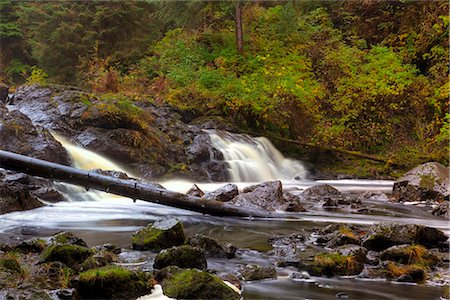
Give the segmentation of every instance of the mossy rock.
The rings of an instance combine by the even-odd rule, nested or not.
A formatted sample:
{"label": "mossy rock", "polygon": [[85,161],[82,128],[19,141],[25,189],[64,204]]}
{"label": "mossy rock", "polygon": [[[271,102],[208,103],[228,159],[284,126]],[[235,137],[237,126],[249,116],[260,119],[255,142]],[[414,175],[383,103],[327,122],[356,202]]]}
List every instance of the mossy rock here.
{"label": "mossy rock", "polygon": [[48,243],[43,239],[37,238],[34,239],[26,240],[14,247],[14,250],[23,253],[41,253],[47,246],[48,248]]}
{"label": "mossy rock", "polygon": [[80,270],[83,271],[91,269],[103,267],[111,263],[116,260],[117,256],[113,253],[108,251],[99,251],[99,252],[92,255],[85,260],[79,267]]}
{"label": "mossy rock", "polygon": [[325,276],[348,275],[356,275],[362,272],[364,268],[364,263],[358,260],[357,256],[351,255],[347,256],[337,252],[333,253],[320,253],[314,256],[312,262],[307,265],[307,269],[310,274],[316,276]]}
{"label": "mossy rock", "polygon": [[184,244],[185,238],[182,223],[175,219],[169,219],[167,220],[155,222],[153,225],[148,225],[144,228],[134,233],[131,239],[132,241],[132,246],[134,250],[146,250],[159,251],[162,249],[169,248],[173,246],[178,246]]}
{"label": "mossy rock", "polygon": [[380,259],[385,260],[393,261],[402,264],[415,264],[425,266],[433,266],[439,263],[440,259],[431,251],[420,245],[402,245],[391,247],[383,251],[380,255]]}
{"label": "mossy rock", "polygon": [[396,279],[396,281],[402,282],[425,283],[427,276],[426,268],[422,266],[413,264],[409,265],[405,265],[394,263],[387,263],[387,270],[390,276],[388,276]]}
{"label": "mossy rock", "polygon": [[167,276],[162,280],[161,285],[163,286],[164,294],[169,297],[177,299],[240,299],[240,295],[235,291],[224,283],[221,279],[208,273],[194,269],[180,269],[171,267],[168,272],[166,269],[161,271]]}
{"label": "mossy rock", "polygon": [[62,245],[53,245],[47,248],[42,254],[40,262],[42,263],[49,262],[58,261],[63,263],[72,268],[76,267],[84,261],[90,256],[94,253],[94,250],[84,247],[76,245],[64,244]]}
{"label": "mossy rock", "polygon": [[165,249],[160,252],[156,257],[153,267],[156,269],[162,269],[168,266],[177,266],[181,268],[189,268],[206,269],[207,264],[204,252],[200,249],[189,245],[185,245],[177,247],[173,247],[169,249]]}
{"label": "mossy rock", "polygon": [[93,269],[83,272],[79,275],[78,280],[73,282],[73,283],[82,299],[126,299],[135,298],[150,293],[153,287],[152,278],[149,274],[138,271],[134,271],[118,266],[106,266],[101,268]]}
{"label": "mossy rock", "polygon": [[88,247],[87,246],[86,242],[72,233],[70,232],[60,232],[50,237],[50,242],[53,244],[67,244],[76,245],[84,247]]}

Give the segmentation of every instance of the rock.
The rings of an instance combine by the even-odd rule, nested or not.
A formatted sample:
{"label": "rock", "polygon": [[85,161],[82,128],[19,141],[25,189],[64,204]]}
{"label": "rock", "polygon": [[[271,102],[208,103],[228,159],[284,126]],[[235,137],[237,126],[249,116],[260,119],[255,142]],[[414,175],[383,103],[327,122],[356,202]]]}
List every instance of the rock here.
{"label": "rock", "polygon": [[216,240],[207,236],[199,234],[194,234],[189,238],[188,242],[191,246],[199,248],[203,250],[206,257],[230,258],[233,258],[237,249],[236,247],[229,243],[222,245]]}
{"label": "rock", "polygon": [[121,252],[121,248],[115,245],[110,243],[106,243],[95,247],[96,251],[107,251],[112,253],[116,255],[120,254]]}
{"label": "rock", "polygon": [[233,184],[226,184],[226,185],[212,192],[206,193],[203,197],[204,199],[209,200],[214,200],[222,202],[226,202],[230,201],[238,195],[238,189],[237,185]]}
{"label": "rock", "polygon": [[69,232],[63,232],[65,231],[55,234],[49,238],[49,243],[59,245],[63,244],[76,245],[83,247],[87,247],[87,246],[86,242],[82,239],[74,235],[73,233]]}
{"label": "rock", "polygon": [[151,292],[153,286],[151,276],[146,273],[137,271],[133,271],[117,266],[108,266],[100,268],[88,270],[80,274],[78,280],[73,282],[81,298],[94,299],[127,299],[136,298]]}
{"label": "rock", "polygon": [[81,271],[83,271],[91,269],[103,267],[108,265],[117,259],[116,255],[114,253],[107,251],[100,251],[96,253],[87,258],[78,268]]}
{"label": "rock", "polygon": [[441,164],[436,162],[430,162],[418,166],[408,172],[394,183],[393,192],[393,198],[398,201],[409,201],[407,202],[416,201],[436,201],[446,199],[448,200],[450,191],[449,188],[449,169]]}
{"label": "rock", "polygon": [[158,221],[134,233],[132,237],[132,245],[133,249],[138,250],[147,250],[158,251],[162,249],[169,248],[173,246],[178,246],[184,244],[185,237],[182,225],[178,220],[174,219],[167,219],[169,220]]}
{"label": "rock", "polygon": [[8,98],[9,90],[9,86],[5,85],[5,84],[0,82],[0,103],[6,103]]}
{"label": "rock", "polygon": [[300,272],[293,272],[290,276],[292,279],[297,280],[310,280],[311,278],[310,274],[308,272],[304,271]]}
{"label": "rock", "polygon": [[227,285],[220,279],[214,275],[194,269],[189,269],[183,270],[175,267],[170,267],[158,272],[155,278],[160,281],[166,296],[177,299],[224,299],[237,300],[241,298],[240,294]]}
{"label": "rock", "polygon": [[363,193],[359,195],[358,196],[357,198],[360,202],[365,201],[375,201],[386,202],[390,200],[388,196],[384,193],[379,191],[367,191]]}
{"label": "rock", "polygon": [[393,246],[381,252],[379,257],[383,260],[387,260],[396,262],[402,264],[419,264],[425,266],[433,266],[439,263],[440,261],[439,257],[435,255],[432,251],[428,250],[424,247],[419,245],[401,245],[399,246]]}
{"label": "rock", "polygon": [[432,214],[437,216],[441,216],[446,218],[449,219],[449,201],[444,201],[438,205],[433,209]]}
{"label": "rock", "polygon": [[200,249],[189,245],[184,245],[182,246],[174,247],[167,249],[161,250],[156,257],[153,267],[156,269],[162,269],[168,266],[177,266],[181,268],[189,268],[206,269],[207,264],[204,252]]}
{"label": "rock", "polygon": [[205,195],[203,191],[195,184],[185,193],[188,195],[199,197],[203,197]]}
{"label": "rock", "polygon": [[340,246],[335,249],[335,251],[342,255],[347,257],[352,256],[360,263],[364,263],[367,261],[367,257],[366,257],[368,252],[366,248],[360,246],[354,245],[343,245],[345,246]]}
{"label": "rock", "polygon": [[313,186],[305,190],[301,195],[301,197],[304,201],[308,201],[314,203],[319,206],[330,207],[336,207],[340,205],[348,205],[352,203],[340,192],[336,189],[329,185],[325,184],[318,185]]}
{"label": "rock", "polygon": [[441,243],[446,241],[448,238],[443,232],[437,229],[420,225],[416,225],[410,224],[406,225],[398,224],[386,224],[382,223],[371,226],[367,235],[363,238],[362,245],[363,246],[370,250],[381,251],[395,245],[410,244],[420,244],[430,248],[439,247]]}
{"label": "rock", "polygon": [[34,238],[32,239],[26,240],[13,247],[14,251],[16,251],[22,253],[40,253],[48,246],[47,242],[43,239],[38,238]]}
{"label": "rock", "polygon": [[60,289],[56,291],[56,294],[59,299],[64,300],[68,300],[77,299],[76,292],[76,290],[72,288],[73,289]]}
{"label": "rock", "polygon": [[276,271],[274,267],[264,267],[254,264],[250,265],[246,265],[241,267],[240,269],[240,273],[244,280],[249,281],[255,281],[259,280],[276,278]]}
{"label": "rock", "polygon": [[44,160],[66,165],[70,165],[70,159],[67,153],[60,143],[55,140],[48,130],[41,128],[36,128],[28,117],[16,110],[14,111],[9,111],[4,106],[0,106],[0,149]]}
{"label": "rock", "polygon": [[282,258],[284,261],[280,263],[280,266],[287,261],[293,262],[298,260],[297,255],[302,252],[305,248],[305,238],[303,234],[299,233],[294,233],[289,235],[281,235],[270,237],[268,238],[268,242],[272,245],[273,249],[268,252],[270,256],[271,255]]}
{"label": "rock", "polygon": [[271,181],[251,186],[245,188],[242,193],[236,196],[232,201],[235,205],[257,210],[262,209],[268,211],[282,210],[297,211],[305,211],[303,207],[301,206],[299,198],[291,194],[283,193],[282,189],[282,185],[280,181]]}
{"label": "rock", "polygon": [[359,260],[360,258],[359,256],[351,255],[346,256],[338,252],[331,253],[320,253],[314,256],[311,262],[307,262],[304,266],[309,273],[314,276],[325,276],[348,275],[356,275],[362,272],[364,268],[364,263]]}
{"label": "rock", "polygon": [[316,241],[319,244],[325,244],[329,248],[333,248],[344,245],[349,244],[360,245],[361,241],[360,237],[362,232],[354,226],[347,226],[339,224],[334,224],[328,226],[320,231],[319,234],[321,234]]}
{"label": "rock", "polygon": [[56,244],[49,247],[43,252],[41,256],[40,263],[59,261],[72,268],[77,267],[90,256],[95,252],[91,249],[77,245],[65,244],[60,245]]}

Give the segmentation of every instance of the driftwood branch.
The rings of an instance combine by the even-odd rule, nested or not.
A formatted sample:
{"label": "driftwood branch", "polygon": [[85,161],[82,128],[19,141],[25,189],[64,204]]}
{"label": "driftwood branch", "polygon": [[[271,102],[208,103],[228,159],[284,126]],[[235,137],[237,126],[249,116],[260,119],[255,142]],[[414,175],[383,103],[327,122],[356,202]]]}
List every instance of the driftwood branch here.
{"label": "driftwood branch", "polygon": [[281,215],[274,213],[257,211],[214,200],[208,200],[163,189],[154,186],[140,181],[121,179],[113,177],[58,164],[14,153],[0,150],[0,167],[6,169],[45,178],[77,185],[140,200],[184,209],[217,216],[259,217],[278,217]]}

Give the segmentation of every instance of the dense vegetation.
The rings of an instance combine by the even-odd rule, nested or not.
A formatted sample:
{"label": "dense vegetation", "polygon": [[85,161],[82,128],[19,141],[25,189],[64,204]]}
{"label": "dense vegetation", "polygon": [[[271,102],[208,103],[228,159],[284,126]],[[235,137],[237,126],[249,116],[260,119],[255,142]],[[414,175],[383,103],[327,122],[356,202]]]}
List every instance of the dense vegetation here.
{"label": "dense vegetation", "polygon": [[197,1],[185,2],[122,2],[14,2],[1,0],[0,5],[1,79],[11,84],[26,82],[48,82],[76,84],[103,93],[119,93],[137,101],[145,99],[168,103],[191,116],[224,116],[232,120],[243,129],[297,139],[318,145],[382,155],[397,163],[410,165],[429,160],[438,160],[448,165],[449,123],[449,59],[448,38],[449,22],[447,1],[380,1],[376,0],[337,2],[290,1],[264,2],[241,1],[244,48],[240,53],[236,47],[236,2]]}

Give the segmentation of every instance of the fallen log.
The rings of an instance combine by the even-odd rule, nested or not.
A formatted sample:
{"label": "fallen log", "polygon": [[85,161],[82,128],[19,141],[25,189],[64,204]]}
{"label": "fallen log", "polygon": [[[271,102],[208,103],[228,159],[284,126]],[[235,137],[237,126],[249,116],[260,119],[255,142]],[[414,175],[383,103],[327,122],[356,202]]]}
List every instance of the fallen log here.
{"label": "fallen log", "polygon": [[274,217],[280,217],[280,214],[274,213],[257,211],[214,200],[207,200],[197,197],[183,194],[155,187],[155,186],[141,181],[122,179],[97,173],[92,171],[87,171],[34,158],[6,151],[0,150],[0,167],[6,169],[40,177],[77,185],[123,196],[131,198],[189,210],[211,215],[218,216],[257,217],[271,218]]}

